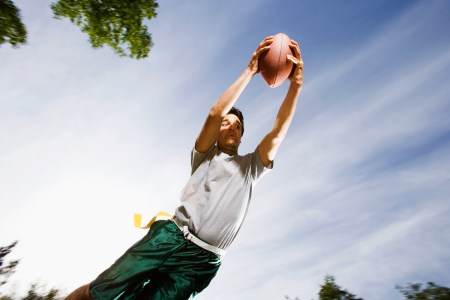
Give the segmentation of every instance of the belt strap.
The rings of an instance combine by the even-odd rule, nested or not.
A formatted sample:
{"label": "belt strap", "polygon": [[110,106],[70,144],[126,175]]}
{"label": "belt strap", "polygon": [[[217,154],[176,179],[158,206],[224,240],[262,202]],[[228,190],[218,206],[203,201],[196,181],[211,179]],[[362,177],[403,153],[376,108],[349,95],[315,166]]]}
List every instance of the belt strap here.
{"label": "belt strap", "polygon": [[161,220],[172,220],[183,233],[185,239],[191,242],[204,249],[222,257],[226,254],[226,250],[216,247],[205,242],[198,238],[194,235],[188,230],[188,226],[183,226],[179,220],[174,216],[166,212],[161,211],[152,218],[147,225],[141,227],[142,215],[134,213],[134,225],[139,228],[146,229],[150,228],[156,221]]}
{"label": "belt strap", "polygon": [[184,236],[186,240],[190,241],[200,247],[204,249],[222,257],[226,254],[226,250],[216,247],[205,242],[198,238],[189,231],[187,226],[182,225],[179,220],[175,217],[174,216],[173,221],[179,228],[183,233]]}

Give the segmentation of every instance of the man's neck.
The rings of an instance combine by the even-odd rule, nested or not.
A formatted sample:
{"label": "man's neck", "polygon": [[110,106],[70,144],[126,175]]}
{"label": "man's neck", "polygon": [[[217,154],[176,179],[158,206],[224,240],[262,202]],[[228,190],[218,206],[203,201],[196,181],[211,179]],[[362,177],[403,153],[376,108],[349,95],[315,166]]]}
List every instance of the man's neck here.
{"label": "man's neck", "polygon": [[231,156],[237,155],[238,153],[238,149],[237,147],[229,146],[218,146],[219,150]]}

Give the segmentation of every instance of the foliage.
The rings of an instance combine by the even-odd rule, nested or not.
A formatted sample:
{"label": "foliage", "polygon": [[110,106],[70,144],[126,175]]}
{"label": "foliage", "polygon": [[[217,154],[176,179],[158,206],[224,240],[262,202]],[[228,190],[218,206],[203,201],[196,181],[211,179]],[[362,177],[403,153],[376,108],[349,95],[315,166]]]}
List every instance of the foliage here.
{"label": "foliage", "polygon": [[343,289],[335,283],[335,280],[333,276],[329,275],[325,276],[325,282],[321,287],[321,288],[319,292],[319,300],[362,300],[362,298],[356,298],[356,296]]}
{"label": "foliage", "polygon": [[[56,289],[51,289],[48,291],[46,291],[45,287],[35,283],[30,286],[30,288],[28,291],[26,296],[23,297],[19,299],[22,300],[58,300],[62,299],[59,295],[59,291]],[[0,296],[0,300],[12,300],[16,299],[16,297],[9,295],[3,295],[5,296]]]}
{"label": "foliage", "polygon": [[126,1],[118,0],[59,0],[51,5],[55,18],[69,18],[71,22],[80,27],[82,32],[88,33],[91,44],[95,48],[103,47],[105,44],[113,48],[115,52],[121,56],[127,56],[138,59],[147,57],[150,50],[153,45],[151,35],[148,33],[147,28],[143,23],[144,19],[150,19],[157,16],[155,9],[159,6],[155,0],[130,0]]}
{"label": "foliage", "polygon": [[20,300],[55,300],[60,299],[62,298],[58,297],[59,292],[58,290],[53,288],[49,291],[48,292],[43,289],[45,288],[37,285],[39,284],[32,284],[28,293],[25,297]]}
{"label": "foliage", "polygon": [[[4,285],[7,281],[8,277],[14,272],[20,260],[13,260],[4,265],[5,261],[4,260],[7,255],[11,253],[11,252],[17,244],[17,240],[8,246],[4,247],[0,247],[0,286]],[[26,296],[20,299],[23,300],[54,300],[61,299],[58,297],[59,291],[56,289],[52,289],[49,291],[45,291],[44,287],[40,286],[36,284],[32,284]],[[10,295],[0,295],[0,300],[12,300],[15,298]]]}
{"label": "foliage", "polygon": [[[433,282],[428,282],[426,287],[419,283],[409,283],[407,287],[403,287],[398,285],[396,287],[403,295],[405,300],[450,300],[450,288],[437,285]],[[319,293],[319,300],[364,300],[361,298],[356,298],[356,296],[343,289],[335,283],[335,278],[330,275],[326,275],[324,284],[322,284]],[[285,300],[293,300],[289,296],[285,296]],[[301,300],[297,296],[294,300]]]}
{"label": "foliage", "polygon": [[423,288],[421,283],[409,283],[407,287],[395,286],[405,297],[405,299],[412,300],[450,300],[450,288],[439,286],[432,282],[428,282],[427,287]]}
{"label": "foliage", "polygon": [[26,43],[27,36],[27,32],[25,27],[21,20],[20,11],[14,4],[11,0],[0,0],[0,44],[8,43],[15,47],[19,46]]}
{"label": "foliage", "polygon": [[7,281],[8,277],[13,274],[19,262],[19,260],[13,260],[8,262],[8,264],[4,265],[4,260],[5,256],[9,254],[16,245],[18,241],[14,242],[8,246],[4,247],[0,247],[0,286],[4,285]]}

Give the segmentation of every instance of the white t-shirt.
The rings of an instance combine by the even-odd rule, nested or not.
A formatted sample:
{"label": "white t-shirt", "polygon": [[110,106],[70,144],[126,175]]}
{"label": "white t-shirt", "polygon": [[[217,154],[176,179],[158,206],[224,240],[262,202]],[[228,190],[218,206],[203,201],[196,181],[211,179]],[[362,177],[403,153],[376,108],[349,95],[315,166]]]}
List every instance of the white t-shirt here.
{"label": "white t-shirt", "polygon": [[204,153],[199,153],[194,149],[191,154],[191,161],[192,171],[191,176],[181,194],[181,205],[177,208],[175,215],[183,225],[187,225],[192,233],[205,242],[225,250],[232,242],[236,236],[243,222],[246,215],[254,187],[258,180],[272,168],[273,164],[266,168],[261,161],[257,150],[244,156],[236,155],[231,156],[219,150],[216,145]]}

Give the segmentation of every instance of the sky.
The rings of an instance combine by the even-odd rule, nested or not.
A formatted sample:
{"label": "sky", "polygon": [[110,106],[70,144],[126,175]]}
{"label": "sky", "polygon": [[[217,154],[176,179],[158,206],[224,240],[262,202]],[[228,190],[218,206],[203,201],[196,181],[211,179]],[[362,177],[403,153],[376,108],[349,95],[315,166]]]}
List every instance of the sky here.
{"label": "sky", "polygon": [[[147,22],[154,44],[148,59],[140,60],[119,57],[109,48],[93,49],[82,32],[68,21],[52,19],[51,1],[17,1],[28,32],[28,43],[16,49],[4,44],[0,49],[0,247],[19,241],[9,258],[22,259],[17,270],[0,292],[23,294],[31,282],[40,282],[66,293],[92,280],[146,232],[133,227],[133,213],[141,213],[147,220],[159,211],[173,212],[179,204],[179,195],[190,174],[190,151],[211,106],[220,95],[244,70],[259,42],[267,36],[282,32],[299,42],[304,62],[304,85],[295,117],[288,134],[276,157],[274,170],[258,183],[243,227],[231,246],[215,279],[196,299],[285,299],[285,295],[304,300],[315,299],[326,274],[334,275],[339,286],[364,299],[402,299],[395,286],[427,281],[450,287],[450,56],[450,2],[444,0],[316,1],[309,0],[213,1],[160,1],[157,18]],[[246,129],[240,149],[241,155],[253,151],[272,126],[289,84],[272,89],[256,74],[236,104],[244,112]]]}

